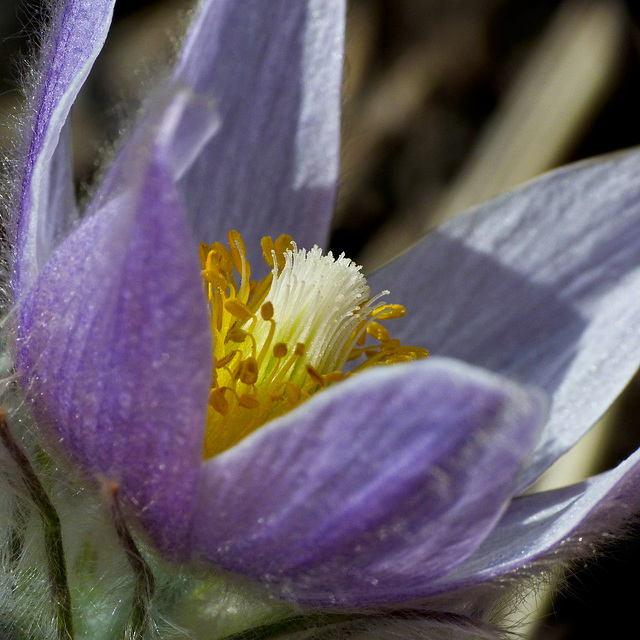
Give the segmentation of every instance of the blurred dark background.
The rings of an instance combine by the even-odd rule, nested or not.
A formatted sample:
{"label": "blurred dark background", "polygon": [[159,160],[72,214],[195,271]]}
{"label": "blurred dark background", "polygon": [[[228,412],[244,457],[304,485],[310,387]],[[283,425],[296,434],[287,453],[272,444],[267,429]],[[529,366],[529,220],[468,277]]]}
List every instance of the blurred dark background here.
{"label": "blurred dark background", "polygon": [[[361,261],[369,269],[381,264],[430,229],[460,211],[563,163],[640,144],[640,11],[634,2],[598,0],[349,0],[343,119],[343,168],[331,247]],[[192,0],[120,1],[111,37],[74,111],[74,149],[79,195],[86,191],[105,145],[117,138],[123,116],[134,113],[149,78],[168,61],[173,50],[172,30],[184,17]],[[634,627],[639,588],[635,579],[640,567],[639,544],[629,539],[578,572],[550,605],[541,597],[540,621],[528,630],[530,638],[571,640],[594,636],[621,637]],[[41,3],[34,0],[2,0],[0,4],[0,148],[9,149],[19,95],[20,58],[28,51],[28,38],[41,17]],[[585,455],[584,468],[568,481],[616,463],[638,444],[640,413],[636,381],[616,408],[604,445]]]}

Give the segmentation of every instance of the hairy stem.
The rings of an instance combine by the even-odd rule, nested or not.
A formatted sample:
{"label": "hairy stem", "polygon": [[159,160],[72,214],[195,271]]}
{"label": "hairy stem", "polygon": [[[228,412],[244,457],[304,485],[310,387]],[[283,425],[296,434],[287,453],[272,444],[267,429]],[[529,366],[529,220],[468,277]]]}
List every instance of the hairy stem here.
{"label": "hairy stem", "polygon": [[24,538],[28,515],[28,509],[22,500],[15,504],[10,523],[10,528],[8,536],[8,561],[9,565],[13,570],[17,567],[22,555],[24,547]]}
{"label": "hairy stem", "polygon": [[11,434],[4,409],[0,407],[0,440],[20,470],[25,487],[40,513],[42,519],[44,534],[45,552],[50,582],[51,595],[56,623],[57,636],[58,640],[73,640],[73,621],[70,592],[68,583],[64,549],[62,538],[61,524],[56,509],[48,496],[27,456]]}
{"label": "hairy stem", "polygon": [[134,589],[131,616],[123,637],[126,640],[142,640],[151,621],[152,604],[155,591],[155,581],[152,571],[139,550],[127,526],[121,510],[118,494],[118,488],[115,484],[110,487],[111,495],[111,510],[116,532],[124,549],[134,575]]}

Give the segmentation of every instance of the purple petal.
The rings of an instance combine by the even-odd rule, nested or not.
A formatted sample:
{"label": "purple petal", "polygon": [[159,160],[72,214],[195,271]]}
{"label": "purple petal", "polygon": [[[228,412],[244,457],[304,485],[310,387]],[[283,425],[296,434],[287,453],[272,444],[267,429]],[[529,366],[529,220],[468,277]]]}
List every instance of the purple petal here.
{"label": "purple petal", "polygon": [[326,243],[338,172],[339,120],[344,18],[344,0],[301,0],[205,0],[189,35],[175,74],[177,80],[190,86],[196,93],[209,96],[218,103],[222,121],[220,133],[209,144],[183,180],[183,189],[198,239],[210,242],[226,237],[227,230],[235,228],[242,232],[250,253],[260,256],[259,241],[263,235],[293,234],[300,247]]}
{"label": "purple petal", "polygon": [[42,433],[78,467],[97,480],[117,484],[128,507],[136,513],[155,544],[169,555],[178,556],[184,545],[191,521],[202,456],[203,435],[212,364],[210,332],[198,260],[173,175],[160,160],[165,150],[152,145],[159,131],[171,130],[161,122],[158,128],[148,128],[126,151],[117,175],[112,172],[105,183],[117,190],[110,194],[105,187],[99,198],[100,208],[88,218],[55,251],[19,310],[17,364],[26,396],[32,404]]}
{"label": "purple petal", "polygon": [[56,241],[68,227],[76,209],[72,204],[71,165],[66,141],[59,140],[71,107],[93,64],[104,42],[110,23],[115,0],[68,0],[63,3],[55,3],[59,7],[52,19],[48,37],[42,49],[37,88],[29,103],[29,111],[34,116],[24,124],[28,135],[24,141],[25,164],[19,196],[17,220],[17,251],[13,283],[16,298],[30,285],[46,261]]}
{"label": "purple petal", "polygon": [[579,484],[556,490],[529,495],[515,499],[495,529],[476,552],[454,571],[433,585],[433,592],[437,593],[495,578],[519,569],[527,569],[532,563],[551,554],[558,558],[589,555],[593,541],[602,544],[604,536],[637,513],[640,503],[638,488],[640,481],[640,451],[636,451],[633,455],[614,469]]}
{"label": "purple petal", "polygon": [[532,447],[543,412],[539,398],[503,380],[453,361],[433,360],[401,366],[386,367],[361,374],[309,400],[303,407],[268,425],[223,454],[204,463],[199,506],[194,523],[194,553],[222,567],[277,586],[286,595],[307,603],[344,605],[393,602],[419,596],[430,581],[451,569],[473,552],[494,525],[511,494],[518,465]]}
{"label": "purple petal", "polygon": [[559,170],[450,222],[394,262],[368,278],[373,290],[391,289],[391,298],[407,307],[408,316],[395,335],[407,343],[428,347],[434,354],[455,357],[539,387],[552,395],[551,417],[539,445],[518,486],[526,487],[579,439],[615,399],[637,369],[640,355],[640,152],[617,155],[605,161],[585,163]]}

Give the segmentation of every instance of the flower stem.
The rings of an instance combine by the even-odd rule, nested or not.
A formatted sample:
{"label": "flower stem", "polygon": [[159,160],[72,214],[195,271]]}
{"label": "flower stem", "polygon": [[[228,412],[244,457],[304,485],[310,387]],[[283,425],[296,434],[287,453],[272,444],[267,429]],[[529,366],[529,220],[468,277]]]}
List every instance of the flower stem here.
{"label": "flower stem", "polygon": [[124,640],[142,640],[151,621],[151,612],[153,599],[155,591],[155,580],[151,569],[139,550],[126,524],[125,519],[122,513],[118,496],[118,488],[115,484],[110,487],[111,495],[111,510],[116,532],[124,549],[133,572],[135,581],[131,616],[123,637]]}
{"label": "flower stem", "polygon": [[0,440],[21,471],[23,481],[29,494],[39,511],[42,519],[44,533],[45,553],[48,566],[52,601],[56,623],[58,640],[73,640],[73,621],[70,590],[68,584],[61,525],[56,509],[48,496],[27,456],[11,434],[4,409],[0,407]]}

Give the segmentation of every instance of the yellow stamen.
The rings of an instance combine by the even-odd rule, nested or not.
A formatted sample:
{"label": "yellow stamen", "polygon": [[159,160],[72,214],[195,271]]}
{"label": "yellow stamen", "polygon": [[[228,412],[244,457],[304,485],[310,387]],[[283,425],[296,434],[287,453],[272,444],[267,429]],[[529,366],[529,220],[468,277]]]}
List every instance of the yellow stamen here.
{"label": "yellow stamen", "polygon": [[380,341],[386,342],[390,339],[389,331],[384,326],[380,324],[376,321],[373,321],[367,326],[366,333],[372,337]]}
{"label": "yellow stamen", "polygon": [[277,343],[273,348],[273,356],[278,359],[285,357],[288,351],[286,344],[282,343]]}
{"label": "yellow stamen", "polygon": [[234,316],[239,319],[246,319],[252,317],[252,313],[250,309],[241,301],[237,299],[232,299],[225,301],[224,306],[226,310]]}
{"label": "yellow stamen", "polygon": [[[210,395],[204,446],[204,457],[208,458],[229,448],[266,422],[283,414],[321,390],[371,366],[384,365],[427,357],[428,352],[423,349],[402,346],[381,323],[405,315],[405,308],[396,304],[373,305],[380,295],[371,299],[366,281],[354,264],[342,255],[336,261],[331,254],[324,256],[316,246],[309,252],[297,249],[290,236],[284,235],[274,240],[266,236],[261,243],[263,257],[271,272],[260,281],[250,281],[251,271],[244,242],[237,230],[228,233],[229,249],[217,241],[210,245],[202,243],[199,249],[203,281],[208,300],[215,366]],[[345,363],[363,357],[364,361],[349,373],[342,372]],[[376,344],[367,345],[367,336],[376,340]]]}

